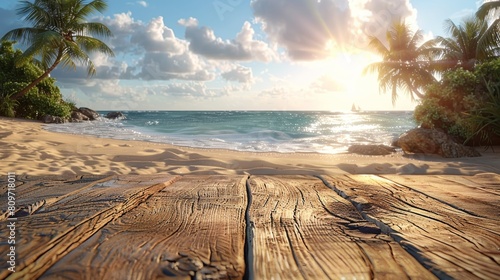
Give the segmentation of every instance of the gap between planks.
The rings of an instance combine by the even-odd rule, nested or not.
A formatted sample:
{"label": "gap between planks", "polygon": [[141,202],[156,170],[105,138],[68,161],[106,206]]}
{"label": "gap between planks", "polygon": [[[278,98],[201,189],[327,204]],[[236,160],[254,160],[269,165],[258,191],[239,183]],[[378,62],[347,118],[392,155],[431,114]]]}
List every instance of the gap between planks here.
{"label": "gap between planks", "polygon": [[[374,278],[394,279],[415,278],[429,279],[433,277],[428,270],[421,268],[421,263],[438,276],[448,276],[445,271],[450,264],[429,261],[436,257],[431,254],[429,258],[421,252],[421,248],[388,223],[383,223],[381,218],[374,215],[364,207],[377,205],[369,202],[370,196],[356,198],[331,184],[331,177],[319,177],[323,182],[310,176],[245,176],[243,193],[247,198],[248,203],[240,200],[242,208],[237,211],[243,213],[239,218],[246,229],[241,233],[246,239],[242,241],[244,248],[238,246],[245,258],[246,268],[242,268],[240,260],[235,263],[234,279],[265,279],[278,275],[285,279],[291,275],[298,278],[327,277],[347,275]],[[154,185],[145,193],[128,194],[120,198],[98,190],[93,186],[98,185],[108,187],[123,180],[124,176],[102,179],[99,184],[95,182],[47,204],[44,210],[31,217],[38,217],[50,208],[54,211],[71,210],[63,207],[64,203],[84,203],[82,199],[90,194],[94,194],[99,200],[95,206],[108,208],[104,211],[96,211],[91,218],[79,223],[70,223],[66,227],[75,227],[74,232],[68,231],[55,233],[51,232],[50,243],[42,237],[36,244],[48,244],[44,252],[32,251],[36,257],[31,257],[32,264],[25,263],[26,276],[39,275],[51,269],[54,274],[57,270],[56,264],[60,260],[76,254],[80,246],[104,228],[151,202],[150,198],[159,194],[167,186],[184,177],[173,177],[166,183]],[[188,252],[180,252],[177,257],[166,257],[168,268],[163,273],[175,275],[190,275],[188,271],[200,271],[197,259],[203,264],[211,262],[209,256],[215,252],[210,248],[208,255],[198,256]],[[385,240],[370,232],[375,230],[375,226],[368,224],[366,220],[376,223],[385,232],[392,235],[403,247],[390,240]],[[366,178],[358,175],[344,178],[355,181],[356,187],[367,188]],[[75,214],[65,215],[60,219],[64,220],[73,215],[80,219],[84,218],[89,212],[79,215]],[[477,276],[476,272],[462,271],[461,276]],[[353,263],[336,262],[347,256],[355,256],[349,258]],[[491,276],[489,267],[481,276]],[[325,186],[330,187],[346,198],[342,198]],[[196,211],[197,206],[193,203],[190,211]],[[203,273],[210,273],[214,271],[208,267]],[[175,268],[180,266],[187,270],[183,272]],[[377,181],[379,177],[372,175],[371,179]],[[44,221],[55,222],[45,217]],[[267,207],[274,202],[272,209]],[[338,209],[342,209],[341,214],[337,213]],[[441,252],[439,258],[445,258]],[[57,256],[54,260],[48,256]],[[453,209],[460,211],[460,206]],[[416,258],[409,257],[408,252]],[[292,198],[286,197],[292,193]],[[481,209],[484,214],[487,209]],[[337,254],[342,251],[344,255]],[[285,272],[292,274],[279,274]]]}

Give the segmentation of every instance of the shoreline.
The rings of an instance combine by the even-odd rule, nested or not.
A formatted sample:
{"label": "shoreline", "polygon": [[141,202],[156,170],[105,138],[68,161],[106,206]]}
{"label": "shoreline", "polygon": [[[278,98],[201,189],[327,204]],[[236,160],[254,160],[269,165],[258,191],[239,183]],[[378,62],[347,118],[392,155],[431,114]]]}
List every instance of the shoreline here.
{"label": "shoreline", "polygon": [[[381,144],[390,145],[397,136],[415,127],[414,123],[410,116],[411,112],[396,113],[389,111],[384,112],[360,113],[321,113],[309,111],[301,111],[297,113],[278,111],[266,111],[259,113],[244,111],[173,111],[136,113],[130,112],[125,112],[126,118],[110,119],[103,117],[107,114],[117,112],[97,111],[101,118],[91,122],[56,124],[48,124],[43,126],[48,131],[91,136],[121,140],[133,140],[164,143],[180,147],[190,147],[204,149],[211,149],[215,148],[247,152],[308,153],[335,154],[347,152],[350,145],[361,143],[375,145]],[[366,129],[373,129],[368,134]],[[193,121],[187,125],[186,120]]]}
{"label": "shoreline", "polygon": [[170,144],[132,140],[120,140],[82,135],[46,131],[41,122],[19,119],[2,118],[0,120],[0,144],[3,148],[0,154],[0,171],[5,174],[12,172],[21,175],[96,175],[131,174],[208,174],[247,174],[256,175],[293,174],[314,175],[327,174],[426,174],[473,175],[481,173],[500,173],[500,148],[495,148],[496,152],[479,150],[484,157],[474,158],[444,159],[438,156],[426,155],[405,155],[401,152],[385,156],[367,156],[348,153],[333,154],[313,153],[250,152],[211,148],[199,148],[175,146]]}

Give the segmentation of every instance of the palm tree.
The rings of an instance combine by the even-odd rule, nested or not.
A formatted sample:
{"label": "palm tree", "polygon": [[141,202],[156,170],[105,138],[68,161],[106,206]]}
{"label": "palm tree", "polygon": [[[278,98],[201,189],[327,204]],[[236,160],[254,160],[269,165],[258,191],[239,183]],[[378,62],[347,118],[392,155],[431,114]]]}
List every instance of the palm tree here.
{"label": "palm tree", "polygon": [[499,8],[500,10],[500,0],[493,1],[485,2],[480,6],[480,7],[476,13],[476,16],[482,19],[483,19],[487,18],[490,13],[495,13]]}
{"label": "palm tree", "polygon": [[113,56],[113,52],[105,43],[94,37],[97,36],[105,38],[111,36],[111,32],[103,23],[85,21],[87,17],[97,12],[101,12],[107,8],[106,0],[96,0],[88,2],[83,0],[34,0],[34,2],[22,1],[16,13],[33,26],[31,27],[20,28],[9,31],[1,40],[19,40],[19,42],[28,46],[18,63],[18,67],[38,57],[40,65],[46,71],[23,89],[12,96],[13,99],[18,99],[44,79],[60,64],[64,67],[75,68],[77,64],[87,66],[88,76],[95,75],[95,66],[89,57],[90,53],[99,52]]}
{"label": "palm tree", "polygon": [[440,51],[442,57],[442,61],[446,62],[450,65],[462,67],[471,71],[475,66],[476,62],[500,56],[500,22],[497,20],[489,26],[487,20],[476,17],[468,17],[463,21],[461,25],[456,25],[453,21],[449,19],[445,21],[445,25],[446,29],[451,36],[450,38],[446,38],[439,36],[436,39],[442,47]]}
{"label": "palm tree", "polygon": [[381,91],[392,90],[392,99],[394,104],[398,96],[398,89],[401,89],[409,93],[413,101],[416,97],[423,98],[422,89],[427,85],[435,80],[431,66],[431,62],[436,50],[434,41],[432,40],[419,44],[423,39],[423,35],[421,30],[413,32],[408,24],[403,21],[401,22],[395,22],[387,32],[386,37],[387,45],[378,38],[374,36],[370,37],[370,42],[369,46],[383,57],[383,61],[370,64],[364,69],[364,73],[372,72],[378,72],[379,87]]}

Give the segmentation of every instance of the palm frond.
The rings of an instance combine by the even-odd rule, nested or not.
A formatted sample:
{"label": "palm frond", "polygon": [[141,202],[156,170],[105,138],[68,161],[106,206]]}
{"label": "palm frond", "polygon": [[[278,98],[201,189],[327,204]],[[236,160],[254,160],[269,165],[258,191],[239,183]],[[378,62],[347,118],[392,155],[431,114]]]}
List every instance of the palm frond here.
{"label": "palm frond", "polygon": [[19,7],[17,10],[17,14],[22,17],[24,17],[24,20],[30,22],[34,27],[42,26],[51,21],[51,16],[45,8],[44,10],[45,5],[44,1],[36,1],[32,3],[28,1],[20,1]]}
{"label": "palm frond", "polygon": [[500,1],[489,1],[491,2],[486,2],[481,5],[476,13],[476,16],[479,18],[485,19],[490,13],[496,9],[499,9],[500,7]]}
{"label": "palm frond", "polygon": [[95,0],[81,7],[77,13],[75,14],[76,18],[85,18],[97,12],[101,13],[108,8],[107,2],[103,0]]}
{"label": "palm frond", "polygon": [[482,59],[492,56],[496,56],[500,54],[498,54],[498,49],[500,45],[500,19],[496,19],[484,32],[477,43],[478,47],[478,56]]}
{"label": "palm frond", "polygon": [[107,38],[112,37],[112,33],[108,27],[101,23],[95,22],[89,22],[87,23],[82,23],[77,26],[74,30],[77,34],[82,35],[86,35],[95,36],[103,38]]}
{"label": "palm frond", "polygon": [[390,51],[388,49],[380,39],[374,36],[370,36],[369,39],[369,47],[376,52],[381,55],[384,56]]}
{"label": "palm frond", "polygon": [[380,67],[382,63],[383,62],[376,62],[368,65],[363,69],[363,75],[367,75],[365,74],[380,72]]}
{"label": "palm frond", "polygon": [[109,56],[114,56],[114,54],[113,50],[109,48],[106,44],[98,39],[92,37],[82,36],[76,36],[75,40],[78,45],[82,48],[82,50],[88,53],[99,52],[105,54]]}
{"label": "palm frond", "polygon": [[397,80],[393,79],[392,82],[392,93],[391,98],[392,96],[392,102],[393,106],[395,105],[398,98],[397,88],[398,88]]}
{"label": "palm frond", "polygon": [[29,43],[34,40],[35,36],[38,36],[36,35],[45,31],[45,29],[35,28],[18,28],[10,31],[5,34],[1,39],[2,41],[5,40],[11,40],[16,41],[24,45]]}
{"label": "palm frond", "polygon": [[30,46],[25,50],[20,58],[16,63],[19,66],[31,61],[34,57],[41,56],[41,63],[46,70],[49,64],[53,63],[54,55],[60,43],[61,37],[59,33],[52,31],[46,31],[37,34],[33,38]]}

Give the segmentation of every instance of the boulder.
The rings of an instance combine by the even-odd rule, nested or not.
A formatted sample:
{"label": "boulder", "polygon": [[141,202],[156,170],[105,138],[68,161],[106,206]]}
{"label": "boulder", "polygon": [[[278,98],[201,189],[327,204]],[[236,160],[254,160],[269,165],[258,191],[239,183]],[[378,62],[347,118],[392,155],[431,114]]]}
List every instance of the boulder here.
{"label": "boulder", "polygon": [[121,119],[125,118],[125,115],[121,112],[109,112],[105,117],[109,119]]}
{"label": "boulder", "polygon": [[55,116],[50,115],[46,115],[41,118],[41,120],[42,122],[47,123],[64,123],[66,122],[63,118]]}
{"label": "boulder", "polygon": [[88,121],[90,120],[89,117],[88,117],[79,111],[73,111],[71,114],[71,122],[77,122]]}
{"label": "boulder", "polygon": [[82,107],[78,109],[79,112],[88,117],[90,121],[100,118],[100,114],[93,110],[88,108]]}
{"label": "boulder", "polygon": [[455,142],[450,136],[443,132],[433,129],[417,128],[407,132],[400,136],[398,140],[394,144],[397,146],[402,148],[404,152],[411,153],[436,154],[446,158],[473,157],[481,156],[481,154],[473,148]]}
{"label": "boulder", "polygon": [[395,148],[384,145],[353,145],[348,148],[348,152],[353,153],[364,155],[388,155],[397,151],[396,150]]}

